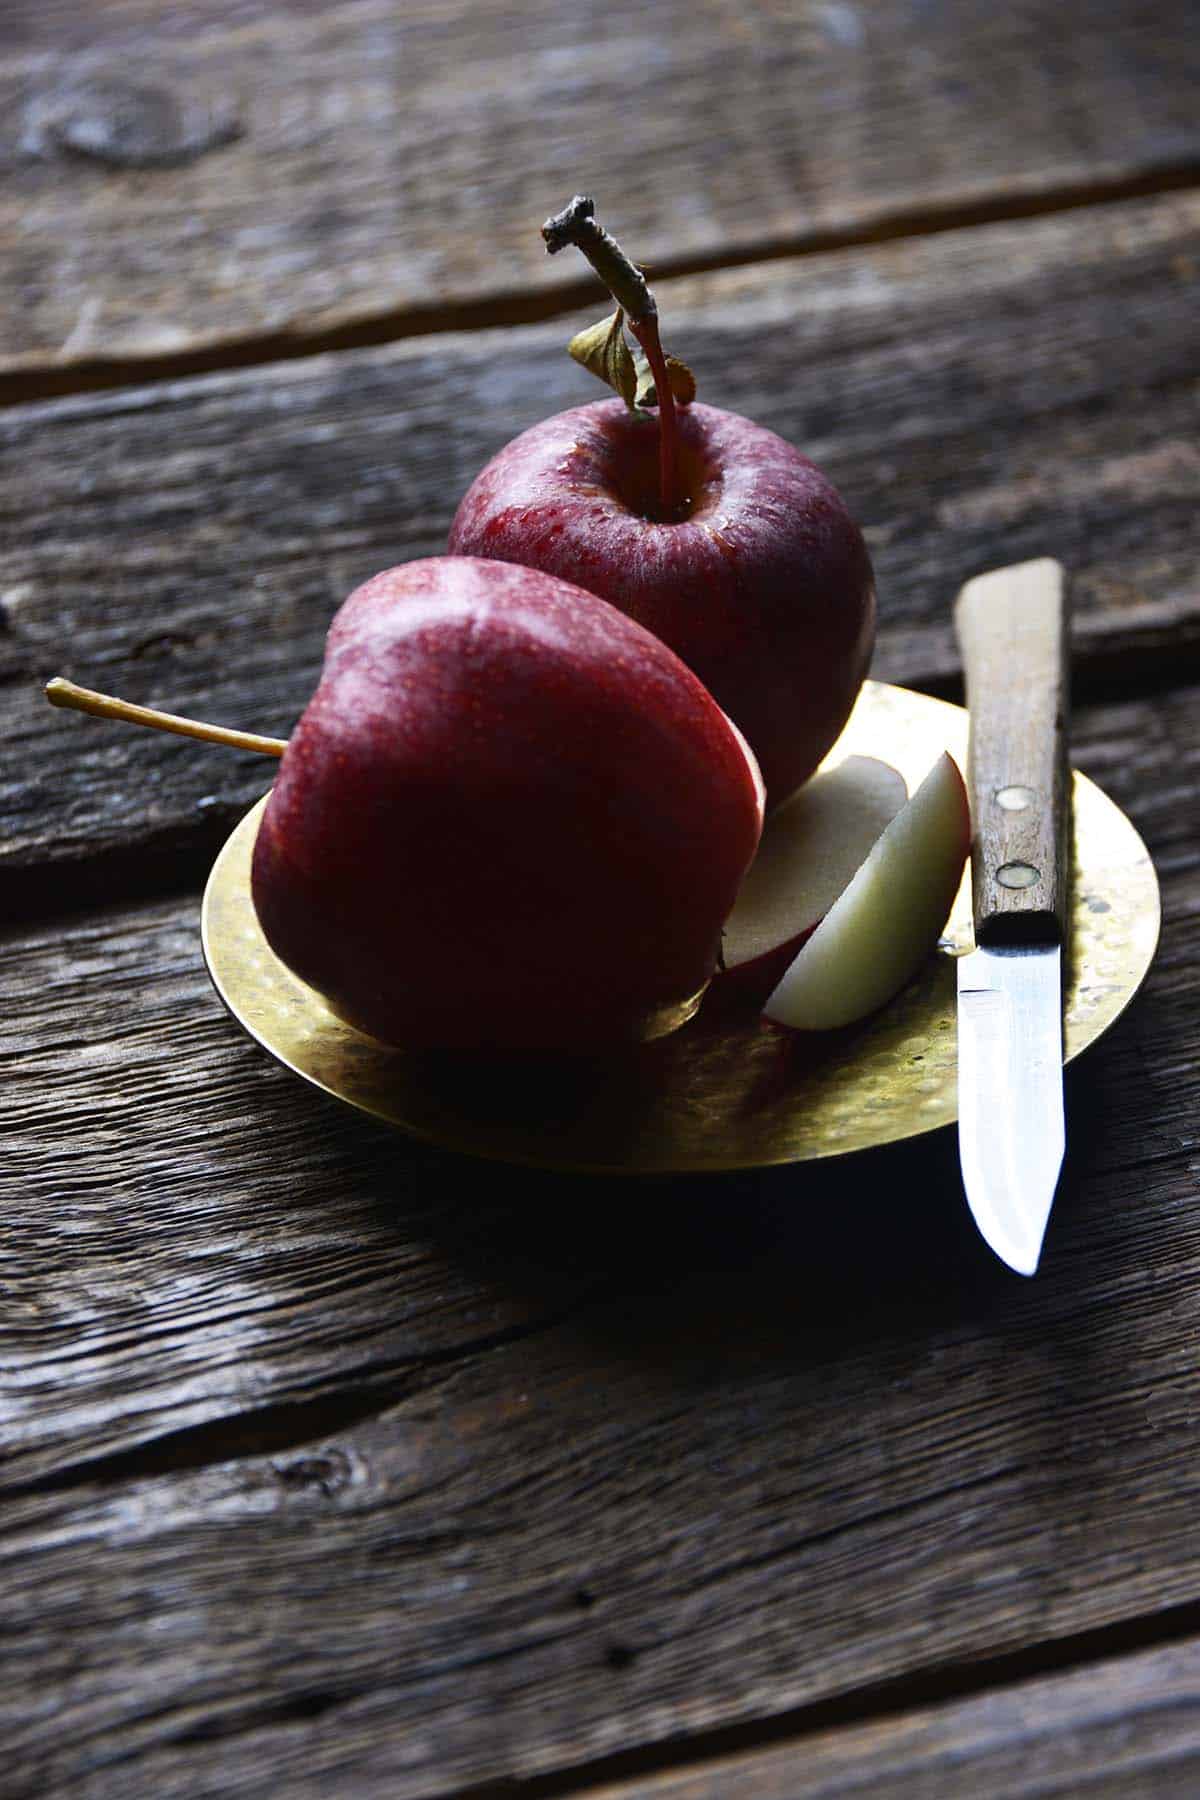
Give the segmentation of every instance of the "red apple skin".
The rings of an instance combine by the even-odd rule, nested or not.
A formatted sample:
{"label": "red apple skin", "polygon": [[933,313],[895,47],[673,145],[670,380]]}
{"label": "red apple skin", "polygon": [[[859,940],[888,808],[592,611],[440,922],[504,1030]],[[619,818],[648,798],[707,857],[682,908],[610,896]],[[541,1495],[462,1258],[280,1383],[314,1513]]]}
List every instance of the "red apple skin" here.
{"label": "red apple skin", "polygon": [[760,763],[771,807],[781,802],[814,771],[847,720],[869,664],[875,632],[875,591],[871,562],[862,537],[836,490],[815,465],[779,436],[737,415],[696,403],[678,412],[681,467],[691,510],[675,522],[658,521],[658,425],[611,399],[547,418],[508,443],[480,473],[460,503],[450,532],[450,550],[536,566],[601,595],[672,646],[745,733]]}
{"label": "red apple skin", "polygon": [[820,922],[816,920],[769,953],[755,960],[720,970],[703,998],[703,1018],[708,1023],[727,1023],[744,1020],[760,1013],[764,1002]]}
{"label": "red apple skin", "polygon": [[285,964],[352,1024],[387,1043],[426,1048],[595,1048],[639,1038],[649,1015],[697,995],[716,967],[721,926],[759,841],[762,789],[737,735],[702,685],[661,642],[606,603],[539,571],[481,559],[436,557],[383,572],[352,593],[333,621],[320,683],[290,740],[256,838],[252,896],[266,939]]}

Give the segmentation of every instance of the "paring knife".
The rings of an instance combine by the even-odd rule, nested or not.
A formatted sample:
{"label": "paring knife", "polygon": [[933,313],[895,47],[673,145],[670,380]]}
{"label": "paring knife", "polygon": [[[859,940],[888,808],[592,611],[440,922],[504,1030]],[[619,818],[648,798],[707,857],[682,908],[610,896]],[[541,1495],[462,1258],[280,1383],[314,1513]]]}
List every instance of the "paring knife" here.
{"label": "paring knife", "polygon": [[958,1097],[960,1161],[968,1203],[984,1239],[1009,1266],[1027,1276],[1035,1272],[1064,1154],[1062,979],[1069,874],[1068,663],[1066,582],[1057,561],[1042,559],[989,572],[965,584],[956,603],[955,620],[963,661],[969,719],[968,785],[972,818],[972,886],[976,949],[957,959]]}

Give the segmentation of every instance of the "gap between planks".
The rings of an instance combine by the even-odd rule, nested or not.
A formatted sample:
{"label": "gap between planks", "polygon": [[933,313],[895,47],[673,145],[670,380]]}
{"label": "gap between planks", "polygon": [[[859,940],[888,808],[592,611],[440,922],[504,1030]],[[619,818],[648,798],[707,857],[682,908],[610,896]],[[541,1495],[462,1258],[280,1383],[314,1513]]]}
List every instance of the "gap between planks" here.
{"label": "gap between planks", "polygon": [[[257,333],[181,354],[82,361],[61,369],[51,365],[18,371],[0,378],[0,407],[157,381],[165,381],[348,350],[380,346],[408,338],[469,330],[541,323],[590,303],[602,291],[595,279],[582,275],[544,293],[499,291],[475,300],[448,298],[428,306],[391,309],[326,330]],[[666,259],[649,269],[655,283],[761,263],[815,255],[1080,210],[1200,188],[1200,162],[1187,158],[1138,175],[1100,181],[1065,183],[1034,192],[992,196],[984,200],[963,199],[891,212],[855,225],[823,228],[716,253]]]}
{"label": "gap between planks", "polygon": [[[883,1723],[910,1713],[976,1699],[1041,1678],[1062,1676],[1142,1652],[1162,1650],[1200,1635],[1200,1602],[1190,1602],[991,1657],[939,1664],[761,1719],[682,1736],[538,1775],[472,1784],[453,1791],[445,1800],[622,1800],[628,1784],[693,1773],[703,1779],[708,1765],[723,1764],[728,1758],[794,1747],[798,1763],[803,1757],[805,1742],[821,1733]],[[641,1789],[630,1784],[626,1800],[635,1800]]]}
{"label": "gap between planks", "polygon": [[552,1331],[599,1295],[593,1290],[568,1308],[439,1350],[430,1350],[399,1362],[379,1363],[352,1372],[338,1384],[308,1398],[279,1400],[238,1413],[170,1430],[132,1447],[70,1463],[55,1471],[6,1488],[5,1500],[27,1495],[60,1493],[212,1467],[246,1458],[281,1455],[325,1443],[331,1436],[384,1413],[411,1397],[422,1377],[442,1368],[450,1370],[500,1348]]}
{"label": "gap between planks", "polygon": [[[203,888],[216,856],[245,809],[236,804],[215,809],[186,839],[170,827],[158,837],[113,846],[68,866],[40,862],[3,868],[5,920],[0,927],[0,946],[5,940],[5,925],[18,932],[35,915],[48,928],[102,907],[128,900],[147,902],[193,896]],[[1191,685],[1200,677],[1200,629],[1182,632],[1176,642],[1098,647],[1090,658],[1072,663],[1072,705],[1083,706],[1162,697]],[[905,683],[917,691],[961,706],[964,699],[961,675],[931,670]]]}

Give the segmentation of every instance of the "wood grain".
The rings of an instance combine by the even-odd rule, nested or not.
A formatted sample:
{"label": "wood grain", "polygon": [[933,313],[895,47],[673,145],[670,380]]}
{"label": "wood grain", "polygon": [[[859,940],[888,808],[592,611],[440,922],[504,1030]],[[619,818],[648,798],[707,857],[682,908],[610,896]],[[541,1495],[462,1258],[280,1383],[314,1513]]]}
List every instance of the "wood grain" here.
{"label": "wood grain", "polygon": [[530,1183],[414,1148],[316,1100],[248,1047],[205,989],[190,903],[112,911],[7,943],[3,1100],[9,1157],[2,1258],[6,1502],[0,1525],[10,1670],[0,1702],[11,1792],[34,1794],[69,1785],[85,1796],[426,1795],[594,1764],[619,1751],[783,1716],[799,1729],[807,1707],[1139,1618],[1193,1601],[1200,1580],[1195,1181],[1200,954],[1194,798],[1200,783],[1200,692],[1081,710],[1076,757],[1134,815],[1162,872],[1167,926],[1148,986],[1117,1028],[1069,1073],[1069,1161],[1038,1281],[1019,1283],[974,1238],[947,1135],[826,1169],[698,1184]]}
{"label": "wood grain", "polygon": [[131,379],[141,367],[284,353],[309,339],[345,344],[357,333],[390,335],[498,310],[506,318],[584,291],[579,268],[543,257],[537,226],[578,187],[591,190],[632,253],[659,271],[800,248],[1190,179],[1200,170],[1197,39],[1189,0],[1090,0],[1066,12],[1051,0],[881,4],[743,6],[736,0],[615,0],[610,4],[453,0],[355,0],[345,5],[238,0],[160,7],[155,0],[8,0],[0,69],[0,368],[14,378]]}
{"label": "wood grain", "polygon": [[[1200,1109],[1200,601],[1196,582],[1200,40],[1188,1],[805,2],[393,0],[9,0],[0,34],[0,1340],[0,1789],[89,1800],[435,1800],[881,1795],[894,1800],[1048,1792],[1182,1800],[1200,1785],[1197,1114]],[[642,1184],[512,1173],[415,1145],[321,1099],[259,1053],[219,1008],[200,963],[196,889],[217,844],[265,782],[261,761],[52,714],[38,684],[59,670],[137,699],[285,735],[312,687],[330,614],[352,585],[386,563],[440,551],[457,496],[486,457],[526,422],[597,393],[558,347],[594,310],[582,269],[543,257],[537,224],[581,185],[655,279],[668,345],[699,369],[702,398],[758,416],[825,464],[864,523],[881,580],[879,677],[957,693],[951,598],[979,570],[1052,554],[1070,570],[1075,601],[1073,754],[1144,831],[1164,883],[1164,940],[1143,994],[1067,1077],[1068,1158],[1038,1280],[1017,1282],[976,1238],[948,1134],[802,1172]]]}
{"label": "wood grain", "polygon": [[408,1388],[436,1391],[448,1363],[545,1322],[595,1285],[584,1264],[547,1290],[506,1251],[510,1183],[490,1164],[457,1163],[345,1116],[261,1057],[230,1024],[208,982],[199,948],[198,905],[191,900],[133,914],[91,913],[65,934],[51,926],[6,947],[0,1066],[6,1071],[9,1166],[52,1213],[66,1207],[68,1237],[47,1257],[39,1206],[12,1217],[0,1261],[7,1311],[2,1336],[8,1377],[0,1487],[64,1473],[151,1443],[166,1469],[207,1440],[180,1434],[245,1412],[247,1442],[288,1442],[323,1428],[329,1392],[373,1410]]}
{"label": "wood grain", "polygon": [[952,1705],[919,1709],[845,1729],[815,1732],[757,1752],[705,1761],[692,1769],[587,1789],[585,1800],[825,1800],[866,1793],[901,1800],[1010,1800],[1017,1794],[1051,1793],[1109,1800],[1191,1800],[1200,1786],[1200,1639],[1192,1639],[1136,1655],[1104,1658],[1056,1677],[1014,1684]]}
{"label": "wood grain", "polygon": [[[0,908],[40,911],[197,882],[233,821],[263,790],[259,761],[56,714],[42,702],[39,682],[56,673],[194,716],[286,736],[315,683],[325,629],[337,604],[360,579],[393,562],[442,550],[453,507],[480,465],[521,426],[599,391],[562,352],[563,328],[540,327],[435,340],[12,410],[0,417],[0,697]],[[875,675],[949,692],[958,679],[950,609],[959,585],[981,569],[1053,552],[1071,572],[1076,600],[1075,681],[1079,693],[1183,679],[1200,664],[1195,522],[1200,476],[1194,429],[1200,342],[1194,278],[1200,263],[1200,201],[1175,197],[725,273],[659,288],[666,339],[699,370],[702,396],[771,425],[825,465],[864,524],[878,571],[881,625]]]}
{"label": "wood grain", "polygon": [[[1067,589],[1062,565],[1051,557],[989,571],[964,585],[955,603],[954,616],[963,662],[965,700],[970,716],[968,783],[973,824],[972,887],[975,938],[980,944],[1067,937],[1070,872],[1068,824],[1070,640]],[[1034,877],[1023,886],[1004,876]]]}

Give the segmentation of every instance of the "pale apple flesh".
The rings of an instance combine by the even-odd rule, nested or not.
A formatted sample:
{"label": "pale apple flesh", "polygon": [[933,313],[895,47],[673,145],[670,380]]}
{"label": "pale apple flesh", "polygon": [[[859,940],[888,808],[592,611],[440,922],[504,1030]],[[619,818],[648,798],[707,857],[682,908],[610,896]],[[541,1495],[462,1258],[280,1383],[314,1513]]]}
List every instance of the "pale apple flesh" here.
{"label": "pale apple flesh", "polygon": [[823,1031],[850,1025],[881,1008],[905,986],[934,947],[951,909],[960,883],[971,836],[969,805],[961,774],[951,756],[944,754],[884,831],[850,883],[806,942],[768,999],[763,1012],[776,1023],[798,1031]]}
{"label": "pale apple flesh", "polygon": [[723,931],[723,968],[716,980],[713,1001],[760,1004],[776,985],[802,944],[827,914],[908,797],[904,777],[888,763],[857,754],[814,776],[767,818],[760,844]]}
{"label": "pale apple flesh", "polygon": [[470,486],[458,509],[449,538],[450,551],[536,566],[604,597],[672,647],[745,734],[761,767],[771,807],[780,804],[816,769],[839,735],[862,685],[874,642],[875,596],[871,563],[861,534],[832,482],[789,442],[744,418],[700,403],[679,410],[677,421],[684,502],[676,518],[659,517],[658,424],[612,400],[579,407],[540,422],[503,447]]}

